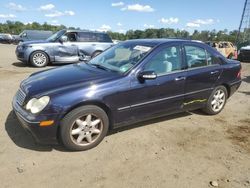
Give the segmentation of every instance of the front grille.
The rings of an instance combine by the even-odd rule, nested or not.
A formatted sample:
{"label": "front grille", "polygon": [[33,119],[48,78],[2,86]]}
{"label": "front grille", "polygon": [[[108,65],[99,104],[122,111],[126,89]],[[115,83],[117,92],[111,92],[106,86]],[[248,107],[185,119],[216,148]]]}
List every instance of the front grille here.
{"label": "front grille", "polygon": [[26,95],[21,89],[19,89],[16,94],[16,100],[18,104],[22,106],[24,103]]}

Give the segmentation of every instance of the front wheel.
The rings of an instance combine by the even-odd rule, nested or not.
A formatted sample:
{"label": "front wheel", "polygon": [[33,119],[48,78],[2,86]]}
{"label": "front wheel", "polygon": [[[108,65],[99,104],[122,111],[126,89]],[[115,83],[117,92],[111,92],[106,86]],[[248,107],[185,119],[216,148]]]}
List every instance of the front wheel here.
{"label": "front wheel", "polygon": [[44,52],[40,51],[36,51],[32,53],[30,57],[30,61],[31,65],[35,66],[36,67],[44,67],[49,63],[49,59],[47,54]]}
{"label": "front wheel", "polygon": [[109,120],[107,115],[104,110],[96,106],[89,105],[83,106],[75,109],[66,115],[63,119],[61,124],[60,135],[62,142],[67,149],[81,151],[90,149],[98,145],[103,139],[106,135],[108,131],[109,124]]}
{"label": "front wheel", "polygon": [[219,86],[215,88],[211,94],[211,95],[208,100],[206,106],[203,110],[204,111],[208,114],[213,115],[220,113],[224,107],[226,103],[228,95],[227,90],[224,86]]}

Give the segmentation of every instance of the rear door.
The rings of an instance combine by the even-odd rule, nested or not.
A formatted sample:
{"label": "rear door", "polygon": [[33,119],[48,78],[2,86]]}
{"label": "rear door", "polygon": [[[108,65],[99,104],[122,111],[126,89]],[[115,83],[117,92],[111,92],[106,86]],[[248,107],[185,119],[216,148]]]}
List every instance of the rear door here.
{"label": "rear door", "polygon": [[190,109],[199,107],[205,104],[211,93],[222,71],[222,66],[220,66],[220,59],[218,58],[201,46],[193,44],[184,44],[184,49],[185,59],[187,67],[187,73],[185,87],[185,91],[184,108]]}

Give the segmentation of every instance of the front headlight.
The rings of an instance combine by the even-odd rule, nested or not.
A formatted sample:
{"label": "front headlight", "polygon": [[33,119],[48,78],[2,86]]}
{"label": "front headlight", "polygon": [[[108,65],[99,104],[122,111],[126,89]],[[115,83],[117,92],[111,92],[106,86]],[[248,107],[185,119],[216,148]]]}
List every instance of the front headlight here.
{"label": "front headlight", "polygon": [[32,114],[33,113],[34,114],[40,112],[46,107],[50,100],[50,97],[48,96],[44,96],[38,99],[34,98],[33,98],[30,100],[28,102],[26,106],[26,110],[30,110]]}

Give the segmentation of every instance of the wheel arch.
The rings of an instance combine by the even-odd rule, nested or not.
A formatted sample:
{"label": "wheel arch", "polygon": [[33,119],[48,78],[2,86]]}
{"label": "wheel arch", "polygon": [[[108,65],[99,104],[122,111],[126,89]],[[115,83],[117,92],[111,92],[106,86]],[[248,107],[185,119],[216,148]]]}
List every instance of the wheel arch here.
{"label": "wheel arch", "polygon": [[107,115],[109,119],[109,128],[110,130],[113,126],[112,117],[112,113],[110,108],[105,103],[98,101],[84,101],[82,102],[81,102],[73,106],[66,111],[66,113],[60,118],[62,119],[70,112],[75,109],[82,106],[91,105],[96,106],[100,108],[105,111],[105,112]]}
{"label": "wheel arch", "polygon": [[104,51],[100,49],[96,49],[91,55],[92,58],[94,54],[98,52],[101,53]]}
{"label": "wheel arch", "polygon": [[229,98],[231,93],[230,86],[228,84],[224,83],[220,84],[223,86],[227,89],[227,96],[228,94],[227,98]]}

